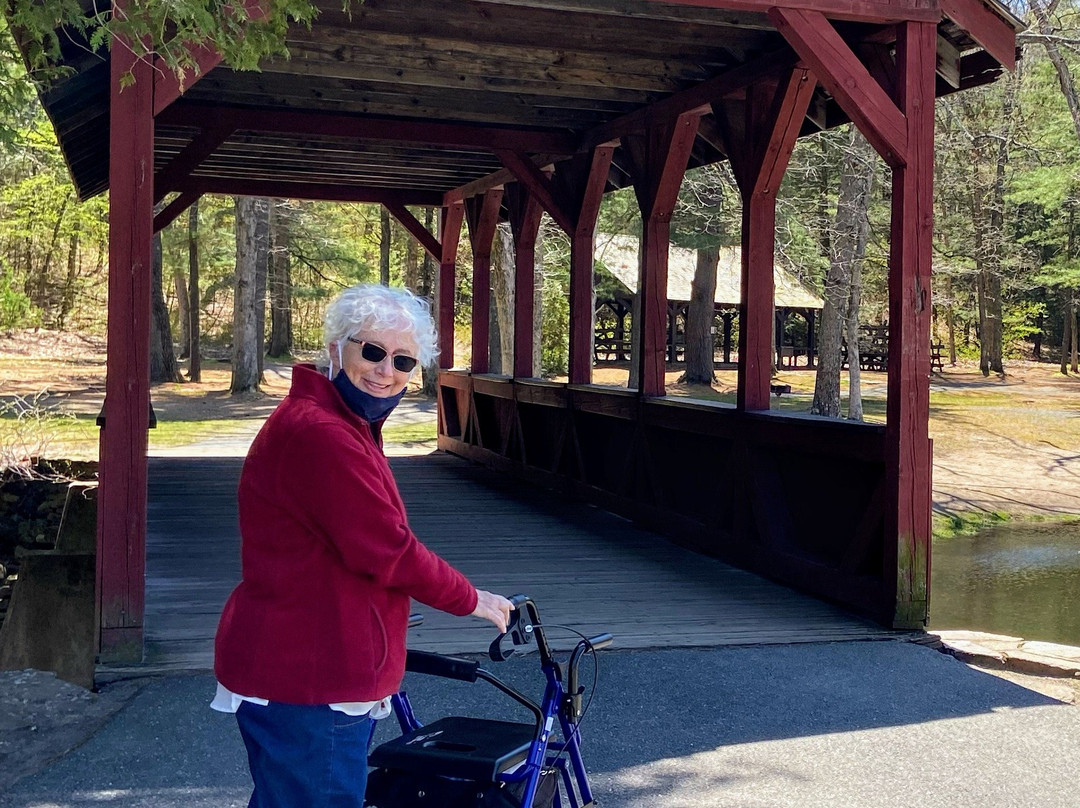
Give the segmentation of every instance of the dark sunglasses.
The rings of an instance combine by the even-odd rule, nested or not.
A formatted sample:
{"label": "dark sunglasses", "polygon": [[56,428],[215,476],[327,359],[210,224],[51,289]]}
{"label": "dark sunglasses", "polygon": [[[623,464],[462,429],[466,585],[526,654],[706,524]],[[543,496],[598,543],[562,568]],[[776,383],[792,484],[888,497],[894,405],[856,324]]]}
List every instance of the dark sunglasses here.
{"label": "dark sunglasses", "polygon": [[[376,364],[381,363],[387,355],[387,350],[376,344],[351,337],[346,337],[347,341],[361,346],[361,357],[367,361]],[[405,355],[395,355],[392,359],[393,368],[401,372],[411,372],[416,366],[418,362],[416,358]]]}

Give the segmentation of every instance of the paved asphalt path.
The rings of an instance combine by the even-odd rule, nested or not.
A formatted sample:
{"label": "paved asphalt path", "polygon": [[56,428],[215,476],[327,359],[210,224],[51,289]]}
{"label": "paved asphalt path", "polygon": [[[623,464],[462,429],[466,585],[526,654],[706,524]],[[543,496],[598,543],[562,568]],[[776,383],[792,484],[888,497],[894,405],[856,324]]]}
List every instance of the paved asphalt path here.
{"label": "paved asphalt path", "polygon": [[[605,808],[664,808],[738,806],[742,808],[984,808],[988,806],[1067,808],[1080,805],[1080,710],[978,671],[926,647],[884,641],[694,650],[602,651],[597,692],[583,725],[586,759],[598,801]],[[125,709],[80,748],[0,795],[0,806],[16,808],[131,806],[162,808],[243,808],[249,795],[243,749],[233,719],[208,709],[214,680],[206,674],[165,678],[149,683]],[[409,675],[406,684],[422,721],[453,713],[524,719],[520,709],[483,684],[470,685]],[[528,692],[539,680],[535,657],[525,657],[493,668]],[[392,721],[378,728],[389,737]]]}

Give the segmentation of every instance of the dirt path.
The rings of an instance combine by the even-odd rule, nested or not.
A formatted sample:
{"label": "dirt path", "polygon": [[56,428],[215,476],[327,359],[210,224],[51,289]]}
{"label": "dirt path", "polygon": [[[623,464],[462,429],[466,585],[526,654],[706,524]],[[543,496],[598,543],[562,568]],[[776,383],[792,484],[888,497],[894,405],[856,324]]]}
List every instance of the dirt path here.
{"label": "dirt path", "polygon": [[[1080,513],[1080,378],[1061,376],[1053,365],[1014,361],[1005,378],[984,378],[972,364],[949,369],[932,377],[930,433],[934,441],[934,500],[937,510],[948,513],[980,510],[1043,515]],[[41,396],[41,404],[85,416],[98,414],[104,397],[104,341],[56,332],[17,332],[0,337],[0,398]],[[205,360],[202,383],[156,385],[151,392],[157,418],[174,422],[237,420],[236,438],[252,433],[288,390],[290,375],[288,366],[268,363],[262,393],[239,396],[228,395],[229,367],[225,361]],[[792,396],[782,400],[783,406],[808,407],[814,381],[813,371],[799,370],[779,373],[778,381],[792,385]],[[865,399],[880,401],[885,393],[885,374],[865,373],[862,380]],[[597,384],[626,385],[626,370],[601,368],[594,373]],[[734,372],[721,372],[713,394],[731,393],[736,383]],[[686,395],[688,391],[677,384],[678,371],[667,374],[670,394]]]}

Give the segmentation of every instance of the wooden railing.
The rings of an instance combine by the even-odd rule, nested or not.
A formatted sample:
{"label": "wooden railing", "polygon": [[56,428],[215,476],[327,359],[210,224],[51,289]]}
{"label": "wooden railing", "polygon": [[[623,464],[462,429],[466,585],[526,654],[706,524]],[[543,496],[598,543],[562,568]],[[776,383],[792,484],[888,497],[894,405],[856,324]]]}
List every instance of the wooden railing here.
{"label": "wooden railing", "polygon": [[788,414],[740,412],[728,404],[671,399],[644,399],[632,391],[446,372],[440,375],[439,448],[619,513],[684,545],[853,608],[886,624],[891,619],[896,585],[896,568],[888,570],[884,528],[885,458],[883,427]]}

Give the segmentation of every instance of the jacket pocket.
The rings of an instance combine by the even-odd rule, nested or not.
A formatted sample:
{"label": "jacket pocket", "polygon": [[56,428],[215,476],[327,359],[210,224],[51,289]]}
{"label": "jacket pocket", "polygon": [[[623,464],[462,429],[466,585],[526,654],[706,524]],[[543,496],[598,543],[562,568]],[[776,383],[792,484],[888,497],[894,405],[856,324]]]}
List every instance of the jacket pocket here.
{"label": "jacket pocket", "polygon": [[372,645],[372,656],[374,660],[378,660],[374,664],[374,668],[377,673],[381,670],[387,659],[388,653],[388,643],[386,630],[381,616],[374,606],[369,606],[373,628],[371,641]]}

